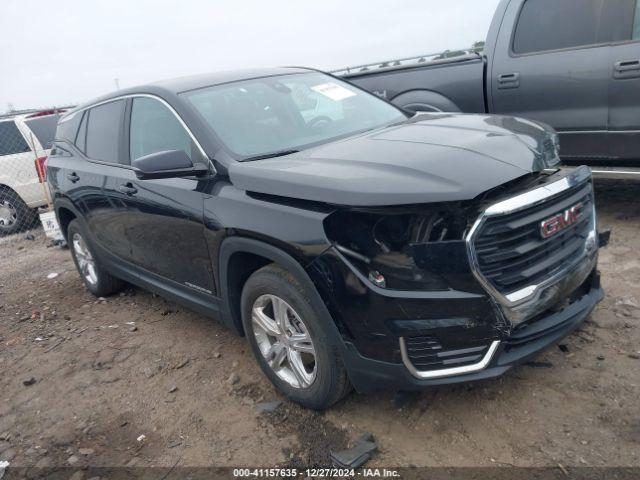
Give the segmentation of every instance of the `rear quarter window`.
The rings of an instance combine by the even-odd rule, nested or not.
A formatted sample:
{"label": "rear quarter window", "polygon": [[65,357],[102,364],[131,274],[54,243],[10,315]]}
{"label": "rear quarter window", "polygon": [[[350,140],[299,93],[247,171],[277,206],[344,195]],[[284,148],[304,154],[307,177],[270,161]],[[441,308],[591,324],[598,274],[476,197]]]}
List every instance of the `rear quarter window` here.
{"label": "rear quarter window", "polygon": [[13,120],[0,122],[0,156],[12,155],[13,154],[29,152],[31,150],[29,146]]}
{"label": "rear quarter window", "polygon": [[78,149],[84,153],[86,153],[87,124],[89,115],[88,110],[79,116],[82,120],[77,135],[75,139],[75,144]]}
{"label": "rear quarter window", "polygon": [[75,141],[79,126],[83,115],[82,111],[62,117],[57,126],[55,137],[58,140],[62,140],[66,141],[70,143],[74,143]]}

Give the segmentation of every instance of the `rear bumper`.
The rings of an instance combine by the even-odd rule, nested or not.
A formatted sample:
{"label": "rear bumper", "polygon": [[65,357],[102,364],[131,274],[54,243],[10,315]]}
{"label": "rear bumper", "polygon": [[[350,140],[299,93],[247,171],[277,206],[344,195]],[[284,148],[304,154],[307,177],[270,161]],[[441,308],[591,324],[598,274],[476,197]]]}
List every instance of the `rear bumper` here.
{"label": "rear bumper", "polygon": [[455,372],[430,378],[421,378],[405,364],[388,363],[363,357],[352,344],[346,342],[343,358],[351,380],[357,391],[366,392],[382,389],[409,390],[419,390],[442,385],[473,382],[498,377],[513,367],[531,359],[550,346],[556,343],[580,326],[604,296],[600,283],[599,275],[594,271],[590,287],[586,293],[563,310],[539,319],[535,322],[515,330],[508,337],[494,340],[495,348],[489,348],[486,356],[477,364],[478,368],[466,369],[469,373]]}

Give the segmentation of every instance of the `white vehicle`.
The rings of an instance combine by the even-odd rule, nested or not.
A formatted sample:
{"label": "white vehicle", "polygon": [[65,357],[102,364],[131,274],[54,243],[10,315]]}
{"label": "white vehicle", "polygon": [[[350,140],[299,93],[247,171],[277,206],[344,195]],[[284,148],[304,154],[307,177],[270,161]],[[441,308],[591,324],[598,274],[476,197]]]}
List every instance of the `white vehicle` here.
{"label": "white vehicle", "polygon": [[35,209],[47,204],[46,191],[47,186],[43,184],[44,180],[44,164],[49,153],[59,117],[66,110],[57,110],[34,111],[0,117],[0,237],[19,232],[35,224],[37,220]]}

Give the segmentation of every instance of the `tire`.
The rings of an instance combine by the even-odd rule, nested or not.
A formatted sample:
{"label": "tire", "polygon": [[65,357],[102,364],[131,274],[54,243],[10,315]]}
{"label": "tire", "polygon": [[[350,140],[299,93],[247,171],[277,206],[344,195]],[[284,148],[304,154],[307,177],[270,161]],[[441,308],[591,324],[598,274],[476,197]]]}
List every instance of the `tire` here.
{"label": "tire", "polygon": [[18,233],[22,231],[34,221],[34,213],[18,195],[11,190],[0,190],[0,237],[2,237]]}
{"label": "tire", "polygon": [[67,236],[69,248],[74,262],[79,273],[87,289],[94,295],[98,297],[105,297],[121,291],[125,285],[123,281],[111,275],[100,264],[88,240],[88,236],[78,220],[74,220],[70,222],[67,231]]}
{"label": "tire", "polygon": [[[271,264],[255,272],[246,282],[242,292],[241,303],[243,327],[254,355],[266,376],[289,399],[305,407],[316,410],[325,409],[342,399],[350,390],[351,386],[339,355],[331,348],[326,326],[311,306],[309,294],[289,272],[279,266]],[[273,334],[279,329],[279,336],[266,334],[264,316],[257,316],[256,309],[260,311],[271,321],[268,326]],[[276,307],[281,312],[286,312],[284,323],[276,322]],[[279,364],[279,368],[274,369],[267,360],[268,356],[273,363]],[[304,372],[299,369],[301,364]]]}

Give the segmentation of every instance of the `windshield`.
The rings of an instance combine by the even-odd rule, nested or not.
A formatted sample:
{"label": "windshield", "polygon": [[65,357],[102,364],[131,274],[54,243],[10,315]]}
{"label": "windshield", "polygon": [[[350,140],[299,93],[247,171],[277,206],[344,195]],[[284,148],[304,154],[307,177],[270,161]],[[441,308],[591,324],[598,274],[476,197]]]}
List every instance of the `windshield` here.
{"label": "windshield", "polygon": [[401,111],[385,102],[346,83],[320,73],[304,73],[260,78],[226,84],[188,92],[183,94],[204,118],[228,149],[242,160],[284,154],[404,120],[406,116]]}

